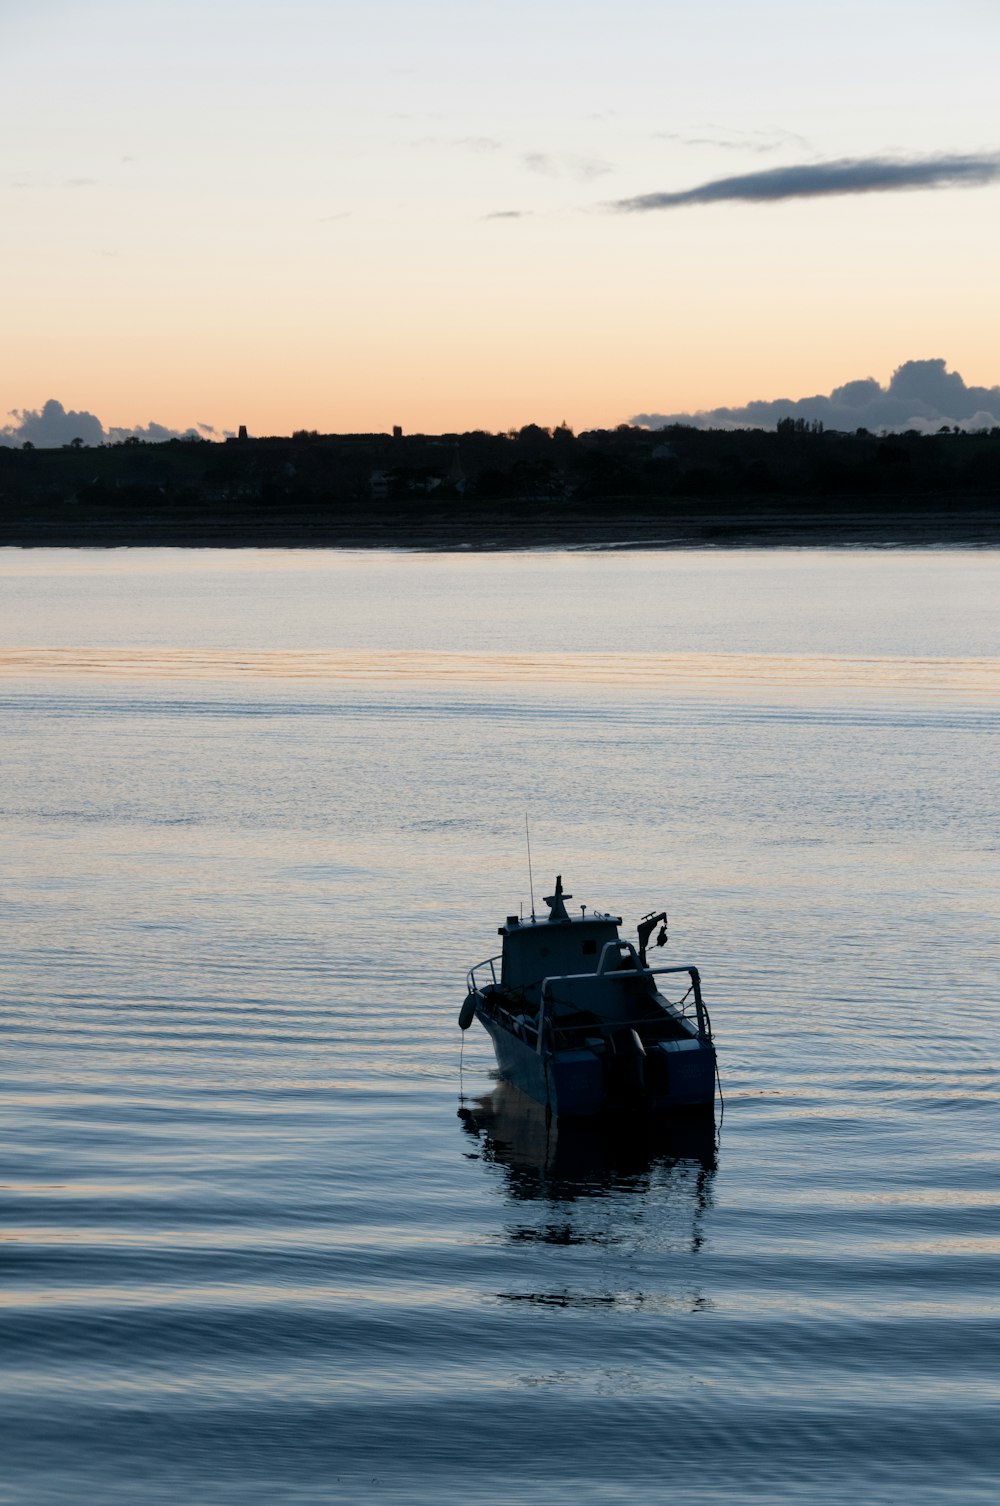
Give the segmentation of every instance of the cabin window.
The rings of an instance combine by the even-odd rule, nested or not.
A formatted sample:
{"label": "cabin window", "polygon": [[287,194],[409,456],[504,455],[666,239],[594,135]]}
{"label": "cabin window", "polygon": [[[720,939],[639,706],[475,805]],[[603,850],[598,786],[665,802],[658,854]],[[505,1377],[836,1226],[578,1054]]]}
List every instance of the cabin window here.
{"label": "cabin window", "polygon": [[597,949],[597,941],[592,939],[583,941],[583,955],[587,956],[596,955]]}

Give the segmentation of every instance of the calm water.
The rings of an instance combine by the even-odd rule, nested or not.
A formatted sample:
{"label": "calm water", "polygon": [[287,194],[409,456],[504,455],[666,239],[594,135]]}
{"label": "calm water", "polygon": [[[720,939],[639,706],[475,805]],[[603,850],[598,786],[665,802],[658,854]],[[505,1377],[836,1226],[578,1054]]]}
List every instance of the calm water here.
{"label": "calm water", "polygon": [[[877,1503],[994,1503],[1000,1490],[1000,1090],[997,1071],[1000,664],[1000,555],[994,552],[559,553],[522,556],[8,552],[0,554],[4,967],[0,984],[4,1091],[0,1498],[4,1503],[415,1503]],[[497,949],[496,924],[528,896],[521,835],[530,810],[538,891],[560,870],[576,900],[636,917],[654,905],[671,911],[670,961],[700,963],[720,1047],[726,1113],[718,1139],[668,1127],[655,1142],[554,1134],[494,1085],[487,1037],[455,1028],[467,967]]]}

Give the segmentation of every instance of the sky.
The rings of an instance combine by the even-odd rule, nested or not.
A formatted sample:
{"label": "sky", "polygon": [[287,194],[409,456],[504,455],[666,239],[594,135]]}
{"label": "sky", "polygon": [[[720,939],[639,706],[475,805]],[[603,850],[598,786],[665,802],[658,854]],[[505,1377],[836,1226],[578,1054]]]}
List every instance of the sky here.
{"label": "sky", "polygon": [[831,393],[866,378],[886,389],[905,362],[943,361],[974,390],[999,383],[1000,139],[995,62],[1000,50],[1000,5],[994,0],[620,0],[614,5],[588,0],[282,0],[0,0],[0,297],[0,423],[13,432],[52,399],[116,432],[154,423],[168,430],[332,431],[505,429],[532,421],[583,428]]}

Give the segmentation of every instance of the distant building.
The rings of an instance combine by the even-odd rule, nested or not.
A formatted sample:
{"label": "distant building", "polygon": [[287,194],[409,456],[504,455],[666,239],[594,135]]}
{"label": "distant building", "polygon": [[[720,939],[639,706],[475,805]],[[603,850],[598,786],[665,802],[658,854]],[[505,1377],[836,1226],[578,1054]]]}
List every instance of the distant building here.
{"label": "distant building", "polygon": [[248,440],[248,431],[246,425],[240,425],[238,432],[238,440],[244,442]]}
{"label": "distant building", "polygon": [[394,425],[392,431],[392,437],[397,440],[403,438],[403,430],[401,425]]}

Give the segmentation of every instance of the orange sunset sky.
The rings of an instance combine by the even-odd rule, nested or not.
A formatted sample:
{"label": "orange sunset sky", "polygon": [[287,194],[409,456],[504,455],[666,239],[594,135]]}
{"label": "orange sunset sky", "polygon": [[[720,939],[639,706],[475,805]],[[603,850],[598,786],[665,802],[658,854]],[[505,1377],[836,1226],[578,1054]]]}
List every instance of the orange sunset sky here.
{"label": "orange sunset sky", "polygon": [[[251,431],[504,428],[528,422],[610,425],[649,410],[678,414],[761,398],[808,395],[866,375],[885,381],[903,360],[941,355],[973,385],[1000,382],[996,277],[1000,216],[995,61],[1000,43],[1000,8],[973,0],[848,0],[836,7],[779,0],[712,4],[542,0],[468,5],[370,0],[364,7],[308,0],[286,3],[12,3],[0,6],[4,311],[0,418],[54,398],[112,424],[249,426]],[[736,180],[743,184],[671,205],[643,201]],[[801,167],[815,175],[789,193],[784,172]],[[854,164],[855,178],[824,179],[829,163]],[[900,168],[886,184],[869,164]]]}

